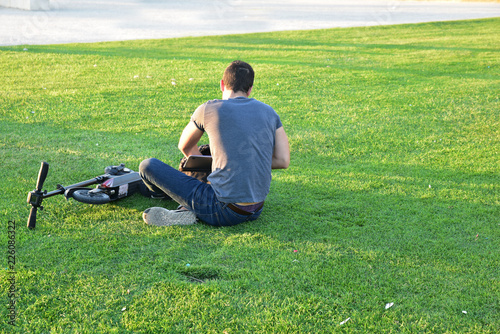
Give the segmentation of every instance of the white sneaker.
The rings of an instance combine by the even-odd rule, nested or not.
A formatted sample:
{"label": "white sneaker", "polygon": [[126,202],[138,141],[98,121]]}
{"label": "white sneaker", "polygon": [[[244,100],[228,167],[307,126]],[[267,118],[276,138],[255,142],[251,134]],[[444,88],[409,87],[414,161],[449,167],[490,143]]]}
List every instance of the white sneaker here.
{"label": "white sneaker", "polygon": [[143,214],[143,219],[146,224],[150,225],[161,226],[184,225],[190,225],[195,224],[197,220],[196,215],[192,212],[188,210],[168,210],[164,208],[160,207],[151,207],[153,208],[146,209]]}

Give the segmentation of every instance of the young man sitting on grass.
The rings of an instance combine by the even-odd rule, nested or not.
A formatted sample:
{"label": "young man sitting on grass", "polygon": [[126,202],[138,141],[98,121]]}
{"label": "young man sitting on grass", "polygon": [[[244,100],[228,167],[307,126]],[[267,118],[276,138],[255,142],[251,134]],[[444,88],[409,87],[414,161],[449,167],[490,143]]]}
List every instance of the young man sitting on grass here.
{"label": "young man sitting on grass", "polygon": [[270,190],[271,176],[271,169],[283,169],[289,167],[290,157],[288,139],[278,115],[271,107],[250,97],[254,80],[254,71],[250,65],[241,61],[234,61],[226,69],[221,80],[222,100],[211,100],[199,106],[193,114],[190,121],[183,131],[179,141],[178,147],[184,156],[199,155],[198,143],[205,131],[208,135],[211,154],[213,159],[212,172],[208,177],[209,183],[204,183],[179,171],[155,158],[144,160],[139,167],[140,174],[146,185],[153,191],[166,194],[181,205],[183,209],[173,210],[157,207],[150,208],[144,211],[143,218],[147,224],[159,226],[194,224],[197,219],[214,226],[227,226],[257,219],[263,210],[264,201]]}

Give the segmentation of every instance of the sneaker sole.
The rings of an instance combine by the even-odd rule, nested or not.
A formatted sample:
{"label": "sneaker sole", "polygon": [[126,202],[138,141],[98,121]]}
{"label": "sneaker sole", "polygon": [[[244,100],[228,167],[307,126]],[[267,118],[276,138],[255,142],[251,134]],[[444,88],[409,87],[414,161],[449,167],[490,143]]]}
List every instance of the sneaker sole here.
{"label": "sneaker sole", "polygon": [[144,211],[143,215],[143,219],[147,225],[162,226],[185,225],[192,225],[196,223],[196,217],[194,213],[190,211],[184,210],[168,210],[164,208],[157,207],[153,207]]}

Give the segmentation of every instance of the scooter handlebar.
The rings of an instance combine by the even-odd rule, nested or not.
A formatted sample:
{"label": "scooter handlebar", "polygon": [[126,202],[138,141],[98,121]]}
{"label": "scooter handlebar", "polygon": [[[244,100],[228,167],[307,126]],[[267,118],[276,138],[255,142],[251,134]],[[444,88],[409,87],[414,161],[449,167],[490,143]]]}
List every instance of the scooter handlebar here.
{"label": "scooter handlebar", "polygon": [[49,164],[47,162],[43,161],[42,160],[36,186],[36,191],[42,191],[42,188],[48,173],[49,168]]}
{"label": "scooter handlebar", "polygon": [[40,206],[43,199],[43,195],[42,191],[43,185],[48,174],[49,166],[48,162],[42,161],[41,164],[36,185],[36,189],[28,194],[28,203],[32,205],[28,219],[27,226],[30,229],[34,229],[36,225],[36,221],[37,211],[39,207],[42,209],[44,208]]}
{"label": "scooter handlebar", "polygon": [[37,211],[38,207],[34,206],[32,206],[30,212],[27,224],[27,227],[30,229],[34,229],[36,225],[36,221]]}

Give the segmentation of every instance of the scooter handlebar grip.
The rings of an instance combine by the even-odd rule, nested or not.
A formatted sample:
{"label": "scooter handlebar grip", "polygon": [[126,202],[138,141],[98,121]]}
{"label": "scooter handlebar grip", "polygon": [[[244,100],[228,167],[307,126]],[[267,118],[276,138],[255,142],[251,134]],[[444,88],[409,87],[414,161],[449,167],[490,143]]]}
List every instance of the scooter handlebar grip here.
{"label": "scooter handlebar grip", "polygon": [[49,168],[49,164],[46,162],[42,161],[37,181],[36,188],[37,191],[42,191],[42,188],[48,173]]}
{"label": "scooter handlebar grip", "polygon": [[37,207],[33,207],[35,206],[31,207],[31,208],[27,224],[27,227],[30,229],[34,229],[36,225]]}

